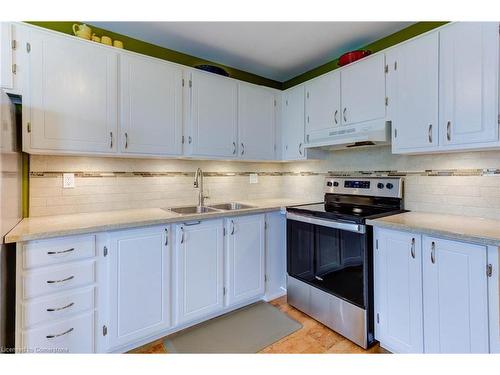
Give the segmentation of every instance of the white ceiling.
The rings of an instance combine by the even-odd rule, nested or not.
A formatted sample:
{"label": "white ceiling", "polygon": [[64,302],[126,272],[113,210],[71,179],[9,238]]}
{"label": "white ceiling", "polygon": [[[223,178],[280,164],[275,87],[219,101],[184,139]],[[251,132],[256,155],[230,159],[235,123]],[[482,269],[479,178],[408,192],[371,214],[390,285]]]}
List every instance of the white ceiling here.
{"label": "white ceiling", "polygon": [[414,22],[89,22],[95,26],[198,57],[279,81],[285,81],[336,58],[343,53],[370,43],[411,25]]}

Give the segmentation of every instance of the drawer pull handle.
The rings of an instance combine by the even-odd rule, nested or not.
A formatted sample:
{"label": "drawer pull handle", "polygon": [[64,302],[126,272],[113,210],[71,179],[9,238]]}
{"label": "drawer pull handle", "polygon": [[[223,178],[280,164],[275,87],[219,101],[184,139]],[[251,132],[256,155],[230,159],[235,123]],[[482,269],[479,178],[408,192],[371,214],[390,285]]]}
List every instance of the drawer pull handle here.
{"label": "drawer pull handle", "polygon": [[67,253],[72,252],[76,249],[73,248],[71,248],[66,250],[60,251],[48,251],[47,254],[50,255],[54,255]]}
{"label": "drawer pull handle", "polygon": [[59,334],[49,335],[46,336],[47,339],[51,339],[66,335],[67,334],[71,333],[74,329],[75,328],[71,328],[66,331]]}
{"label": "drawer pull handle", "polygon": [[50,308],[46,309],[48,313],[49,312],[54,312],[64,310],[73,306],[74,306],[74,302],[71,303],[65,306],[57,308]]}
{"label": "drawer pull handle", "polygon": [[436,260],[435,257],[435,242],[432,242],[431,247],[431,263],[434,264],[435,264]]}
{"label": "drawer pull handle", "polygon": [[74,279],[74,276],[70,276],[64,279],[58,280],[48,280],[47,283],[49,284],[60,283],[68,281]]}

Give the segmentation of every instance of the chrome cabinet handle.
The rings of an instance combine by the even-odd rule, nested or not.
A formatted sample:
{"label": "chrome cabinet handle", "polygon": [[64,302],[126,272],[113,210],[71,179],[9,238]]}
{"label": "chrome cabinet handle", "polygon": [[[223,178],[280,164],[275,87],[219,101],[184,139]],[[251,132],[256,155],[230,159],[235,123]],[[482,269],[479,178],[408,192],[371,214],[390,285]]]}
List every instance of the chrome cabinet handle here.
{"label": "chrome cabinet handle", "polygon": [[245,148],[244,143],[241,143],[242,151],[241,150],[241,155],[244,155],[245,151]]}
{"label": "chrome cabinet handle", "polygon": [[185,240],[184,235],[184,229],[183,227],[179,228],[181,229],[181,238],[180,243],[183,244],[184,242],[184,238]]}
{"label": "chrome cabinet handle", "polygon": [[447,140],[450,141],[451,141],[451,121],[448,121],[447,124]]}
{"label": "chrome cabinet handle", "polygon": [[129,133],[125,132],[125,149],[129,148],[128,147],[128,134]]}
{"label": "chrome cabinet handle", "polygon": [[347,122],[346,113],[347,108],[344,108],[343,111],[343,116],[344,122]]}
{"label": "chrome cabinet handle", "polygon": [[188,136],[188,143],[191,144],[192,142],[192,137],[190,136]]}
{"label": "chrome cabinet handle", "polygon": [[237,143],[233,142],[233,155],[237,154],[236,153],[236,144]]}
{"label": "chrome cabinet handle", "polygon": [[168,237],[169,231],[168,233],[168,228],[165,228],[165,246],[168,246]]}
{"label": "chrome cabinet handle", "polygon": [[71,328],[66,331],[59,334],[47,335],[46,337],[47,339],[51,339],[66,335],[67,334],[71,333],[74,329],[75,328]]}
{"label": "chrome cabinet handle", "polygon": [[301,143],[299,143],[299,153],[302,157],[303,153],[302,148],[303,144]]}
{"label": "chrome cabinet handle", "polygon": [[414,260],[415,258],[415,238],[412,238],[411,247],[411,255]]}
{"label": "chrome cabinet handle", "polygon": [[428,139],[429,143],[432,143],[432,124],[429,124],[428,133]]}
{"label": "chrome cabinet handle", "polygon": [[73,278],[74,280],[74,276],[70,276],[64,279],[56,280],[47,280],[47,283],[50,284],[61,283],[72,280]]}
{"label": "chrome cabinet handle", "polygon": [[[194,221],[196,222],[191,222],[187,223],[189,222],[184,223],[185,226],[191,226],[198,225],[202,222],[200,221]],[[207,197],[205,196],[205,198],[209,198]]]}
{"label": "chrome cabinet handle", "polygon": [[113,132],[110,132],[110,147],[112,150],[113,146]]}
{"label": "chrome cabinet handle", "polygon": [[235,221],[231,220],[231,224],[232,228],[231,235],[234,235],[235,231],[235,227],[234,222]]}
{"label": "chrome cabinet handle", "polygon": [[434,264],[435,264],[435,242],[432,242],[431,247],[431,263]]}
{"label": "chrome cabinet handle", "polygon": [[63,254],[71,252],[75,250],[74,248],[70,248],[70,249],[59,251],[48,251],[47,253],[48,255],[52,255]]}
{"label": "chrome cabinet handle", "polygon": [[54,312],[64,310],[73,306],[74,306],[74,302],[71,303],[65,306],[57,308],[47,308],[46,311],[49,312]]}
{"label": "chrome cabinet handle", "polygon": [[334,123],[337,124],[338,124],[338,110],[335,110],[334,115]]}

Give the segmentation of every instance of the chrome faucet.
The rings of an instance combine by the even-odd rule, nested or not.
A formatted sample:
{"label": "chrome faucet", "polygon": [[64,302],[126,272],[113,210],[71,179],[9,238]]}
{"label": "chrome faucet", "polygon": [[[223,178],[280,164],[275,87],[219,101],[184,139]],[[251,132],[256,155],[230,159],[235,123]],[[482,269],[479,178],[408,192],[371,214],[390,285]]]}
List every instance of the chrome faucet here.
{"label": "chrome faucet", "polygon": [[209,197],[204,195],[203,188],[203,173],[201,169],[202,168],[198,168],[195,174],[194,187],[199,189],[199,195],[198,206],[200,207],[204,206],[204,199]]}

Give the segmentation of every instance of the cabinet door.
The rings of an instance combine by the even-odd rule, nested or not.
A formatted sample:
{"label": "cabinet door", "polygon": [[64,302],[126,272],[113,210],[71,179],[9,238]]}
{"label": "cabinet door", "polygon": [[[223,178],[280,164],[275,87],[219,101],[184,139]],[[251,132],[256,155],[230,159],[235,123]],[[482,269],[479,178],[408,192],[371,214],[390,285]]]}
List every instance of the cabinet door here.
{"label": "cabinet door", "polygon": [[440,33],[440,137],[443,145],[466,144],[494,141],[498,141],[498,79],[499,63],[498,56],[499,42],[498,23],[459,22],[442,29]]}
{"label": "cabinet door", "polygon": [[31,110],[31,149],[54,150],[69,152],[114,152],[116,148],[117,116],[117,55],[113,50],[71,37],[31,30],[31,35],[29,59],[30,86],[27,104]]}
{"label": "cabinet door", "polygon": [[226,220],[226,283],[227,287],[226,296],[226,305],[229,306],[244,302],[253,298],[263,295],[265,290],[265,284],[264,280],[265,276],[265,215],[256,215],[237,217]]}
{"label": "cabinet door", "polygon": [[258,86],[240,83],[238,86],[238,108],[239,146],[240,156],[243,159],[256,160],[270,160],[275,159],[275,95],[271,90]]}
{"label": "cabinet door", "polygon": [[381,345],[389,350],[399,353],[423,353],[423,336],[422,275],[421,236],[409,233],[375,228],[374,274],[375,338],[380,341]]}
{"label": "cabinet door", "polygon": [[299,160],[305,158],[304,140],[305,128],[304,116],[305,114],[304,91],[304,86],[298,86],[284,92],[282,105],[283,111],[283,117],[282,121],[284,154],[284,160]]}
{"label": "cabinet door", "polygon": [[266,215],[266,299],[270,300],[286,294],[286,215],[280,212],[273,212]]}
{"label": "cabinet door", "polygon": [[182,69],[171,64],[150,58],[128,55],[120,55],[121,129],[121,151],[128,153],[167,155],[182,155]]}
{"label": "cabinet door", "polygon": [[340,73],[335,71],[317,78],[307,83],[305,87],[306,95],[305,105],[306,117],[305,129],[306,133],[306,137],[313,138],[315,133],[331,129],[341,124],[340,102],[341,98],[340,86]]}
{"label": "cabinet door", "polygon": [[387,67],[388,113],[388,118],[392,123],[392,149],[393,153],[409,150],[427,151],[435,149],[438,145],[438,67],[439,62],[438,51],[439,47],[438,32],[436,32],[403,44],[390,50],[386,54]]}
{"label": "cabinet door", "polygon": [[14,78],[12,38],[12,24],[5,22],[0,22],[0,48],[2,52],[0,56],[0,88],[4,88],[11,89],[14,87]]}
{"label": "cabinet door", "polygon": [[386,111],[385,104],[385,61],[383,53],[375,56],[366,58],[347,67],[341,71],[342,121],[342,125],[347,125],[385,118]]}
{"label": "cabinet door", "polygon": [[423,243],[423,277],[425,353],[485,353],[489,351],[487,282],[486,267],[486,248],[482,246],[424,236]]}
{"label": "cabinet door", "polygon": [[191,100],[189,118],[189,127],[186,141],[190,155],[216,157],[237,157],[237,83],[232,80],[208,73],[192,71],[190,85],[190,94]]}
{"label": "cabinet door", "polygon": [[170,262],[171,256],[170,251],[168,227],[156,227],[119,231],[110,233],[108,261],[109,279],[109,303],[110,319],[108,328],[109,332],[109,344],[110,348],[118,347],[171,327],[170,277],[171,279]]}
{"label": "cabinet door", "polygon": [[222,309],[223,305],[223,219],[182,224],[176,226],[176,241],[177,299],[177,323],[183,323],[207,316]]}

